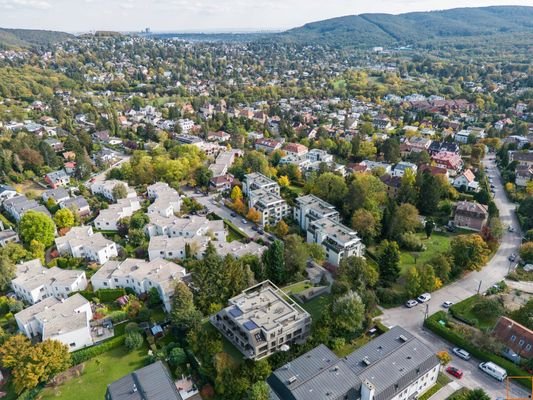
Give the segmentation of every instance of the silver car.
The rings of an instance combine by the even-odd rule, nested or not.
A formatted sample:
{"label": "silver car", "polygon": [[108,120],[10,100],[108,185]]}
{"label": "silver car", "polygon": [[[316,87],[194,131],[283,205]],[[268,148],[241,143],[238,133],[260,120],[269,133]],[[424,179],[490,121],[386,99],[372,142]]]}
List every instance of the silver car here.
{"label": "silver car", "polygon": [[465,360],[469,360],[471,359],[471,355],[465,350],[461,348],[456,347],[452,349],[452,352],[457,356]]}

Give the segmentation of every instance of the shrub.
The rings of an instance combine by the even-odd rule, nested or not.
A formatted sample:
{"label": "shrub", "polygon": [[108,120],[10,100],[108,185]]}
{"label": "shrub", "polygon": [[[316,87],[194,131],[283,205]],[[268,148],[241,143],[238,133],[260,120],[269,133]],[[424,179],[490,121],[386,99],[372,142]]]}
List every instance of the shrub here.
{"label": "shrub", "polygon": [[137,323],[133,322],[130,322],[126,324],[125,329],[125,334],[128,334],[134,332],[138,333],[140,331],[139,326]]}
{"label": "shrub", "polygon": [[422,242],[417,235],[411,232],[409,232],[401,235],[400,240],[400,244],[402,248],[408,251],[415,251],[419,252],[425,250],[425,247]]}
{"label": "shrub", "polygon": [[140,333],[136,332],[130,332],[126,335],[124,343],[127,348],[131,351],[139,348],[142,347],[144,339],[142,335]]}
{"label": "shrub", "polygon": [[71,361],[72,365],[76,365],[86,361],[90,359],[106,352],[110,350],[121,346],[124,344],[125,338],[124,336],[120,336],[109,339],[100,344],[90,347],[76,351],[71,354]]}
{"label": "shrub", "polygon": [[101,289],[96,292],[97,293],[97,297],[103,302],[112,302],[119,298],[120,297],[125,295],[126,294],[124,289],[120,288],[116,289]]}
{"label": "shrub", "polygon": [[116,323],[124,321],[128,319],[128,316],[126,312],[125,311],[117,310],[118,311],[114,311],[107,315],[107,319],[108,318],[114,323]]}
{"label": "shrub", "polygon": [[175,347],[169,352],[168,356],[168,360],[170,364],[174,367],[181,365],[182,365],[186,362],[187,358],[187,356],[184,350],[180,347]]}
{"label": "shrub", "polygon": [[381,305],[386,306],[392,306],[396,305],[401,304],[407,300],[406,294],[402,291],[391,288],[385,288],[379,287],[376,291],[377,296],[380,301]]}

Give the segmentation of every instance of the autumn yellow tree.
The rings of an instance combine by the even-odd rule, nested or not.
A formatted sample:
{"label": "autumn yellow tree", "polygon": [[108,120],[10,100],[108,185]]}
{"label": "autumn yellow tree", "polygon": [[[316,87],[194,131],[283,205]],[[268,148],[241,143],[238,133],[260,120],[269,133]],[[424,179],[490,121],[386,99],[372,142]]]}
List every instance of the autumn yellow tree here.
{"label": "autumn yellow tree", "polygon": [[261,213],[254,208],[253,207],[249,209],[247,214],[246,217],[249,220],[255,223],[258,223],[261,219]]}
{"label": "autumn yellow tree", "polygon": [[290,181],[288,177],[289,176],[283,175],[285,176],[281,176],[278,180],[278,184],[283,187],[288,187],[290,185]]}
{"label": "autumn yellow tree", "polygon": [[242,215],[244,215],[246,212],[246,206],[242,200],[243,199],[237,199],[232,203],[232,207],[235,211],[236,212]]}
{"label": "autumn yellow tree", "polygon": [[286,236],[288,234],[289,230],[289,228],[285,221],[281,220],[276,224],[274,230],[277,236],[282,237]]}
{"label": "autumn yellow tree", "polygon": [[230,197],[234,202],[239,199],[240,200],[242,200],[243,196],[243,194],[239,186],[234,186],[231,192]]}

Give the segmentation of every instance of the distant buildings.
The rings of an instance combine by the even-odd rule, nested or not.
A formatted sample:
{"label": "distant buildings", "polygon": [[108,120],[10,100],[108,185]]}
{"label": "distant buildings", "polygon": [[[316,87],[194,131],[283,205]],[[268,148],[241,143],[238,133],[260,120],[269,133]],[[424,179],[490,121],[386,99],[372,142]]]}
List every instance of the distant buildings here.
{"label": "distant buildings", "polygon": [[66,173],[67,172],[63,169],[57,171],[49,173],[45,175],[44,179],[52,189],[55,189],[59,187],[64,187],[69,185],[70,183],[70,176]]}
{"label": "distant buildings", "polygon": [[302,343],[307,339],[311,328],[311,316],[281,290],[268,280],[247,289],[240,294],[228,300],[228,306],[210,318],[211,323],[243,353],[244,357],[255,360],[260,360],[295,343]]}
{"label": "distant buildings", "polygon": [[424,343],[398,325],[342,359],[338,357],[324,345],[319,346],[274,371],[267,381],[272,391],[271,400],[319,400],[330,399],[369,400],[405,400],[418,398],[435,384],[440,370],[440,363],[437,357]]}

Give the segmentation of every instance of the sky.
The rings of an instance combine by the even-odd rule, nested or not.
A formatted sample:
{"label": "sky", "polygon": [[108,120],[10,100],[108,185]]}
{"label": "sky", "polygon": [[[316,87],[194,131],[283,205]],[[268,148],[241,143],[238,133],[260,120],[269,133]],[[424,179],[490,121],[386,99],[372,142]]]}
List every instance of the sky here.
{"label": "sky", "polygon": [[397,14],[406,12],[435,10],[459,7],[472,7],[494,5],[533,5],[533,0],[338,0],[0,0],[0,27],[9,28],[24,28],[57,30],[76,33],[98,30],[129,31],[138,31],[148,27],[153,31],[193,32],[242,31],[283,30],[299,26],[309,22],[346,15],[377,12]]}

